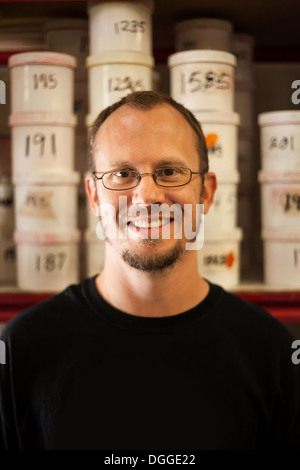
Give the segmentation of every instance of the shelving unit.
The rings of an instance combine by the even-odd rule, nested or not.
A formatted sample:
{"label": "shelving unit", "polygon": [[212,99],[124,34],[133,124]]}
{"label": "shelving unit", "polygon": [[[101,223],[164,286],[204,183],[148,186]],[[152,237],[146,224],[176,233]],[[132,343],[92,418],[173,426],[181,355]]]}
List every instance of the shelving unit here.
{"label": "shelving unit", "polygon": [[[184,3],[180,0],[156,0],[153,18],[153,55],[158,66],[165,66],[168,55],[174,52],[174,27],[175,23],[184,19],[201,16],[222,18],[233,23],[235,32],[250,34],[255,38],[255,63],[259,64],[265,62],[300,63],[300,48],[299,19],[300,5],[293,0],[278,3],[270,8],[270,3],[256,0],[247,3],[234,0],[229,0],[225,3],[220,0],[188,0]],[[20,18],[24,20],[34,18],[48,20],[67,17],[88,18],[87,11],[87,2],[83,0],[40,1],[36,0],[21,0],[14,2],[8,1],[0,1],[0,26],[9,24],[10,20]],[[288,324],[300,323],[300,278],[299,281],[299,290],[275,289],[264,285],[260,282],[242,285],[234,291],[239,296],[264,308],[281,321]],[[20,311],[51,296],[51,294],[39,294],[23,292],[13,287],[7,286],[0,286],[0,324],[5,323]],[[300,110],[300,105],[296,108],[290,102],[290,109],[296,109]],[[2,61],[9,56],[1,53]],[[294,78],[300,79],[300,76]]]}

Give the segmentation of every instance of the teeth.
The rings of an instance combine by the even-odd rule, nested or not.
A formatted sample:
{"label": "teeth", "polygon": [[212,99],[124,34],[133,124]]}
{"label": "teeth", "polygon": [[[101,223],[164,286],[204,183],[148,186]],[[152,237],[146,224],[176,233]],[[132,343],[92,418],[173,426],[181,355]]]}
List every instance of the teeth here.
{"label": "teeth", "polygon": [[164,224],[169,222],[169,219],[161,219],[163,220],[158,220],[149,222],[145,221],[138,221],[134,222],[134,226],[136,227],[143,228],[153,228],[158,227]]}

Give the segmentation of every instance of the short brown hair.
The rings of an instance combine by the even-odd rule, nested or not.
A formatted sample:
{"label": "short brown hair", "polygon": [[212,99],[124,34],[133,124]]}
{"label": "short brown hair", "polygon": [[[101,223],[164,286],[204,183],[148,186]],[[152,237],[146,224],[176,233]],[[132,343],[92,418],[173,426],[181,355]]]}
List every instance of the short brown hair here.
{"label": "short brown hair", "polygon": [[185,119],[195,132],[197,139],[197,149],[200,160],[200,170],[205,174],[208,170],[208,157],[206,144],[204,135],[199,122],[195,117],[193,113],[165,93],[154,91],[139,91],[127,95],[122,98],[108,107],[102,110],[94,122],[91,129],[89,140],[89,166],[91,171],[96,171],[93,153],[93,148],[96,134],[103,123],[111,114],[123,105],[127,105],[133,108],[146,111],[151,109],[158,105],[166,103],[170,105],[180,112]]}

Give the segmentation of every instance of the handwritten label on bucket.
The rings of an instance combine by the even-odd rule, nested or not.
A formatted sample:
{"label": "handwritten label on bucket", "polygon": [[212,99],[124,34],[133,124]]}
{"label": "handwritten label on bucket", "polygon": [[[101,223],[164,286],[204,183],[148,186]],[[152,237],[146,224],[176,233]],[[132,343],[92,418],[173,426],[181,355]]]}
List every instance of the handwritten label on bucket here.
{"label": "handwritten label on bucket", "polygon": [[115,32],[116,34],[120,34],[124,32],[127,33],[144,33],[146,30],[146,22],[144,21],[130,20],[120,20],[122,21],[115,22],[114,25]]}
{"label": "handwritten label on bucket", "polygon": [[290,150],[294,150],[294,138],[293,134],[288,136],[283,136],[279,138],[275,136],[271,136],[269,139],[269,148],[270,150],[275,149],[284,150],[288,149]]}
{"label": "handwritten label on bucket", "polygon": [[[47,136],[40,132],[31,135],[27,135],[25,138],[25,157],[29,157],[34,150],[39,150],[39,156],[42,157],[49,152],[50,155],[56,156],[56,142],[55,133]],[[46,147],[46,152],[45,150]]]}
{"label": "handwritten label on bucket", "polygon": [[127,77],[113,77],[108,79],[108,89],[109,93],[114,92],[121,92],[128,91],[133,92],[138,91],[142,91],[146,89],[142,79],[133,80],[130,76],[125,76]]}
{"label": "handwritten label on bucket", "polygon": [[18,213],[21,215],[37,217],[42,218],[50,218],[55,219],[56,217],[51,204],[51,199],[53,196],[53,192],[44,191],[38,190],[28,190],[22,205]]}
{"label": "handwritten label on bucket", "polygon": [[215,88],[217,90],[230,90],[232,87],[232,79],[231,75],[225,72],[216,72],[212,70],[209,70],[205,72],[196,70],[188,73],[182,72],[180,75],[180,89],[181,93],[188,93],[205,92],[209,89]]}

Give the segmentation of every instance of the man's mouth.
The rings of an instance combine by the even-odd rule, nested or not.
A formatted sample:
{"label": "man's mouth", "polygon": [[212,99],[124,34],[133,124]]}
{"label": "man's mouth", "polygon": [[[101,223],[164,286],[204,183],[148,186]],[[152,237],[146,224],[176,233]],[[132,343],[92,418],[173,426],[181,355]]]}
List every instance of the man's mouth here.
{"label": "man's mouth", "polygon": [[163,219],[147,220],[139,220],[129,221],[128,224],[134,227],[144,229],[148,229],[157,228],[167,224],[171,222],[174,219],[166,218],[161,218]]}

